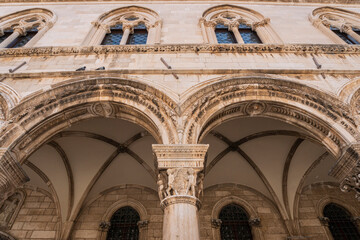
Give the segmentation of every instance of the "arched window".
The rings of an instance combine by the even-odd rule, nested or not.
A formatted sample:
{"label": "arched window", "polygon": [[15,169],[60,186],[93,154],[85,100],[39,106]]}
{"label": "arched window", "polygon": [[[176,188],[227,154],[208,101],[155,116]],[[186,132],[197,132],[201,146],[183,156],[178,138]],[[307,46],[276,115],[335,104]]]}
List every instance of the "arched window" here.
{"label": "arched window", "polygon": [[45,9],[30,9],[14,13],[0,18],[0,48],[8,48],[29,47],[33,46],[45,33],[49,28],[51,28],[56,20],[56,16],[51,12]]}
{"label": "arched window", "polygon": [[149,44],[160,44],[160,36],[161,20],[157,13],[149,9],[133,6],[130,7],[127,7],[116,9],[100,16],[98,20],[92,24],[95,26],[93,27],[84,41],[82,45],[123,45],[130,44],[128,45]]}
{"label": "arched window", "polygon": [[328,218],[328,226],[334,239],[335,240],[356,240],[360,239],[360,235],[358,230],[352,218],[350,213],[346,210],[338,205],[333,203],[330,203],[325,206],[323,211],[324,217]]}
{"label": "arched window", "polygon": [[229,204],[221,209],[219,216],[219,219],[222,221],[220,230],[221,240],[253,240],[252,235],[251,228],[249,222],[249,217],[246,211],[240,206],[236,204]]}
{"label": "arched window", "polygon": [[322,7],[314,10],[310,17],[310,21],[312,21],[313,25],[320,29],[324,33],[330,37],[335,43],[342,44],[360,44],[360,14],[345,10],[329,7]]}
{"label": "arched window", "polygon": [[110,223],[110,227],[107,236],[106,240],[138,240],[139,238],[139,229],[137,225],[140,220],[140,217],[137,211],[131,207],[127,206],[121,208],[115,212],[111,218]]}
{"label": "arched window", "polygon": [[206,43],[237,43],[241,44],[256,43],[283,43],[279,37],[273,30],[270,24],[270,20],[258,13],[252,10],[240,7],[228,5],[222,5],[211,8],[204,12],[203,16],[200,20],[200,24],[205,44]]}

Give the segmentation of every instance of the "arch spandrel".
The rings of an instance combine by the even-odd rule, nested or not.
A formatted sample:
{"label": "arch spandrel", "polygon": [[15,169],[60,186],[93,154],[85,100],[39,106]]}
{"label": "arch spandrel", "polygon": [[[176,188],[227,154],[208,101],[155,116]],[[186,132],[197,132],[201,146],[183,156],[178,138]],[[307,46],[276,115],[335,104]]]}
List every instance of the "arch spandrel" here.
{"label": "arch spandrel", "polygon": [[303,129],[328,148],[331,153],[336,156],[340,156],[343,146],[356,141],[360,138],[357,130],[357,126],[353,118],[349,107],[332,96],[310,87],[296,83],[280,79],[253,77],[239,77],[220,81],[199,89],[191,95],[183,102],[181,110],[185,125],[184,129],[184,142],[189,143],[198,143],[205,134],[219,124],[227,120],[237,117],[261,116],[273,118],[288,122]]}
{"label": "arch spandrel", "polygon": [[153,135],[157,142],[162,143],[175,143],[177,140],[177,136],[174,123],[176,114],[174,110],[176,103],[165,94],[150,86],[142,83],[123,79],[109,78],[102,79],[93,79],[81,80],[54,87],[54,88],[48,91],[39,93],[24,100],[10,112],[9,118],[12,123],[8,125],[0,140],[0,144],[5,151],[11,150],[16,155],[16,159],[20,162],[58,132],[68,127],[74,123],[83,120],[96,117],[121,118],[137,124],[143,127]]}

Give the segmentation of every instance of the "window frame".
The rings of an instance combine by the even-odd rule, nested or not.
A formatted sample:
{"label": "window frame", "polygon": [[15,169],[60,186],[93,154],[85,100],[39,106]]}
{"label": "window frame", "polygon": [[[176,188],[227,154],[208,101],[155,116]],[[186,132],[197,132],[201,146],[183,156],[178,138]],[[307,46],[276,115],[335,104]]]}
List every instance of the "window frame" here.
{"label": "window frame", "polygon": [[241,23],[251,27],[251,30],[255,32],[263,44],[282,44],[283,42],[279,36],[274,30],[270,23],[270,19],[265,17],[259,13],[250,9],[242,7],[230,5],[221,5],[210,8],[204,12],[199,22],[203,37],[205,43],[218,44],[215,32],[216,25],[221,24],[227,26],[231,32],[232,31],[236,38],[238,44],[245,44],[239,32],[238,27]]}
{"label": "window frame", "polygon": [[92,24],[93,26],[84,40],[82,44],[84,46],[92,46],[101,45],[105,35],[110,33],[110,27],[119,24],[123,25],[124,36],[119,45],[126,45],[130,41],[129,37],[134,31],[137,26],[142,24],[145,25],[147,32],[147,39],[146,44],[160,44],[160,40],[161,32],[162,21],[157,13],[147,8],[135,6],[128,7],[124,7],[113,10],[103,14],[94,22]]}
{"label": "window frame", "polygon": [[[321,7],[316,9],[310,14],[309,19],[316,28],[317,28],[330,38],[330,40],[337,44],[360,45],[360,37],[359,33],[360,25],[360,14],[346,10],[330,7]],[[345,35],[344,37],[351,41],[349,38],[349,36],[355,40],[359,44],[349,44],[331,28],[335,28]]]}
{"label": "window frame", "polygon": [[0,17],[0,35],[3,35],[7,31],[12,30],[12,33],[0,43],[0,48],[12,48],[29,32],[33,33],[32,29],[37,26],[37,33],[32,36],[22,47],[30,47],[34,46],[39,39],[53,26],[56,21],[57,16],[50,11],[46,9],[40,8],[32,8],[13,13],[2,17]]}

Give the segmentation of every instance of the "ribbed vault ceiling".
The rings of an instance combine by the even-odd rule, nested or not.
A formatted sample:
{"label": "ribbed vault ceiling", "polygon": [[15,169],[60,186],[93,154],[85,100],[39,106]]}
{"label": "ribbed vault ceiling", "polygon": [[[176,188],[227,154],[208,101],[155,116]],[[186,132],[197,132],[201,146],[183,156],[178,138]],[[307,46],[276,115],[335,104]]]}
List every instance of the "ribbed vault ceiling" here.
{"label": "ribbed vault ceiling", "polygon": [[[31,179],[29,184],[49,191],[58,199],[60,210],[64,221],[75,215],[78,209],[105,190],[115,186],[127,184],[137,184],[157,190],[151,145],[155,143],[155,139],[140,126],[123,120],[97,118],[81,122],[56,135],[27,159],[24,165],[25,170]],[[277,120],[266,118],[241,118],[226,122],[215,128],[204,138],[203,143],[210,144],[206,166],[205,187],[223,183],[235,183],[250,187],[260,192],[279,205],[290,218],[293,214],[293,207],[296,200],[296,192],[301,190],[305,186],[318,182],[337,182],[326,174],[335,162],[334,158],[319,144],[313,141],[311,135],[296,127]]]}

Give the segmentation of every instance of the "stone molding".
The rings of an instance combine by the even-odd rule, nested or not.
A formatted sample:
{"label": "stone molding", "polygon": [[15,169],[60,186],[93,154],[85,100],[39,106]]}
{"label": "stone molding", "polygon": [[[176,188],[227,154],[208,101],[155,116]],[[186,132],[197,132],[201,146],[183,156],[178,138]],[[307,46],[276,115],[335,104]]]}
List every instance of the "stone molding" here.
{"label": "stone molding", "polygon": [[[59,3],[66,2],[77,2],[81,3],[82,2],[109,2],[109,0],[0,0],[0,3],[32,3],[39,2],[43,3],[50,2],[48,3],[59,2]],[[287,3],[320,3],[329,4],[329,0],[283,0],[280,2]],[[262,3],[279,3],[279,1],[273,0],[237,0],[240,2],[244,2],[249,3],[247,2]],[[344,4],[348,5],[353,4],[359,4],[358,0],[337,0],[336,3],[339,4]],[[122,2],[122,0],[112,0],[112,2]],[[204,0],[200,0],[200,2],[202,1]],[[210,1],[205,1],[208,2]]]}
{"label": "stone molding", "polygon": [[168,206],[174,204],[189,204],[197,207],[198,211],[201,207],[201,203],[199,199],[195,197],[186,195],[179,195],[175,196],[170,196],[163,199],[160,204],[161,208],[164,209]]}
{"label": "stone molding", "polygon": [[157,159],[157,167],[159,170],[171,168],[191,168],[199,170],[203,169],[204,165],[204,159],[206,155],[207,150],[209,146],[208,144],[171,144],[167,145],[159,144],[153,144],[152,147],[155,155]]}
{"label": "stone molding", "polygon": [[147,53],[176,53],[183,52],[206,53],[289,53],[302,54],[306,53],[321,54],[360,54],[360,45],[334,44],[167,44],[165,45],[122,45],[100,46],[86,46],[60,47],[47,47],[25,48],[20,48],[0,49],[0,57],[18,57],[41,56],[56,56],[79,55],[94,55],[124,53],[136,54]]}

